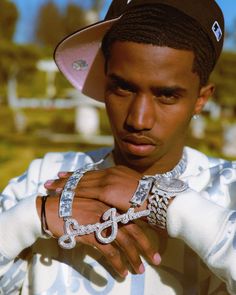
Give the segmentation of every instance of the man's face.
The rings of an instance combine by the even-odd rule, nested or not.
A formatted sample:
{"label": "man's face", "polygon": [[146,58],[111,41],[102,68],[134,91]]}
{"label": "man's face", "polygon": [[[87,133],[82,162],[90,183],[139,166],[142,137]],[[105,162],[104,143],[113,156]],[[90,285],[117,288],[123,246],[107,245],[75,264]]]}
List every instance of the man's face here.
{"label": "man's face", "polygon": [[116,163],[126,165],[141,172],[157,173],[165,172],[173,168],[177,163],[181,156],[189,123],[192,117],[195,113],[200,111],[206,99],[200,96],[199,78],[197,74],[192,72],[194,56],[192,52],[188,51],[131,42],[115,42],[112,46],[106,74],[107,78],[105,97],[105,103],[115,141],[115,150],[114,154]]}

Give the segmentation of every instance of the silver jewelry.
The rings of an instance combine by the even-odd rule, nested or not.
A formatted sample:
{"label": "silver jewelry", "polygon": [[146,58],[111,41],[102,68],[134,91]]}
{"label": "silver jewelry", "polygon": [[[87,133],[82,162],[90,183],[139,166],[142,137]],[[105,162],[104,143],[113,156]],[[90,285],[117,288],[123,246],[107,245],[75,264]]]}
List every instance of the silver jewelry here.
{"label": "silver jewelry", "polygon": [[[76,237],[82,236],[88,234],[90,234],[94,232],[96,237],[101,243],[106,244],[110,243],[115,240],[118,230],[118,222],[125,224],[131,221],[143,217],[147,217],[150,224],[157,225],[159,216],[156,212],[159,206],[168,209],[162,203],[167,199],[166,195],[163,201],[157,203],[156,192],[157,182],[160,183],[160,179],[167,178],[169,182],[169,178],[179,177],[185,170],[187,165],[186,153],[184,152],[181,160],[172,170],[163,174],[157,174],[153,176],[146,176],[142,177],[134,194],[130,201],[131,206],[126,213],[117,216],[117,208],[109,208],[103,215],[102,218],[105,222],[85,225],[80,225],[72,216],[72,204],[75,192],[74,191],[79,181],[85,172],[97,169],[97,165],[101,163],[102,161],[84,167],[75,171],[69,179],[62,193],[59,209],[59,215],[65,220],[64,229],[64,235],[59,238],[58,242],[61,247],[67,249],[72,249],[76,244]],[[153,196],[149,198],[149,202],[148,209],[134,213],[135,207],[142,205],[144,201],[148,198],[151,190]],[[102,234],[103,231],[111,226],[111,235],[104,237]],[[172,194],[176,193],[176,187]],[[160,189],[159,187],[158,193],[160,193]],[[167,186],[170,186],[170,181]],[[153,200],[156,201],[155,205]],[[155,200],[151,199],[155,197]]]}
{"label": "silver jewelry", "polygon": [[151,176],[143,176],[139,181],[138,186],[135,192],[130,201],[133,207],[141,206],[145,201],[148,197],[155,178]]}
{"label": "silver jewelry", "polygon": [[[117,215],[117,208],[111,208],[109,209],[103,214],[102,219],[106,222],[93,224],[83,225],[79,225],[76,219],[72,218],[72,207],[73,199],[76,191],[74,191],[83,175],[87,172],[92,170],[96,170],[98,165],[104,160],[102,160],[96,163],[89,164],[75,171],[68,180],[62,192],[60,201],[59,206],[59,216],[64,219],[64,235],[59,238],[58,241],[59,246],[65,249],[72,249],[76,244],[75,237],[86,235],[95,232],[96,237],[101,243],[106,244],[110,243],[115,240],[118,230],[118,222],[125,224],[135,219],[148,216],[150,212],[149,210],[145,210],[137,212],[134,212],[134,208],[130,208],[127,212],[121,215]],[[111,226],[111,235],[104,237],[102,234],[103,231]]]}
{"label": "silver jewelry", "polygon": [[[60,198],[59,207],[59,217],[64,219],[65,224],[64,225],[65,233],[68,229],[68,227],[72,226],[76,227],[76,223],[77,221],[71,218],[72,216],[72,206],[75,193],[75,190],[80,180],[85,173],[92,170],[96,170],[98,165],[102,163],[104,159],[101,160],[95,163],[90,163],[81,168],[76,170],[69,178],[65,185]],[[61,241],[60,243],[61,238],[59,238],[58,242],[61,247]]]}
{"label": "silver jewelry", "polygon": [[[129,208],[127,212],[121,215],[117,215],[117,208],[110,208],[103,214],[102,219],[106,222],[93,224],[83,225],[79,225],[76,219],[70,218],[65,218],[65,222],[64,227],[65,234],[59,238],[58,242],[60,246],[65,249],[71,249],[75,247],[76,243],[75,238],[81,236],[93,233],[94,231],[96,237],[101,243],[106,244],[110,243],[115,240],[118,230],[118,223],[127,224],[128,222],[139,218],[148,216],[151,212],[149,210],[145,210],[137,212],[134,212],[135,208]],[[109,227],[111,228],[111,232],[109,236],[104,237],[102,234],[103,231]]]}
{"label": "silver jewelry", "polygon": [[133,207],[140,206],[143,204],[148,197],[154,180],[156,180],[164,177],[169,178],[179,178],[181,174],[185,171],[187,164],[187,155],[185,150],[184,149],[183,154],[183,155],[180,161],[179,162],[172,170],[162,174],[150,175],[146,175],[142,177],[139,181],[138,187],[137,188],[135,192],[130,201]]}
{"label": "silver jewelry", "polygon": [[161,174],[157,174],[153,176],[156,179],[162,178],[164,177],[169,178],[173,178],[177,179],[178,178],[183,174],[186,169],[187,165],[187,154],[184,148],[183,154],[181,159],[175,167],[171,170],[165,173]]}
{"label": "silver jewelry", "polygon": [[96,170],[98,165],[102,163],[103,159],[98,162],[94,163],[90,163],[81,168],[76,170],[69,178],[65,185],[61,195],[59,206],[59,217],[64,218],[73,216],[72,215],[72,205],[75,193],[75,190],[80,180],[85,173],[92,170]]}
{"label": "silver jewelry", "polygon": [[185,191],[189,187],[186,183],[178,179],[172,178],[162,177],[155,181],[151,192],[152,196],[148,198],[148,210],[150,210],[150,214],[147,218],[148,222],[152,225],[157,226],[163,229],[166,229],[166,224],[167,210],[171,199],[175,198],[177,194]]}
{"label": "silver jewelry", "polygon": [[196,120],[201,116],[198,114],[194,114],[192,117],[192,119]]}

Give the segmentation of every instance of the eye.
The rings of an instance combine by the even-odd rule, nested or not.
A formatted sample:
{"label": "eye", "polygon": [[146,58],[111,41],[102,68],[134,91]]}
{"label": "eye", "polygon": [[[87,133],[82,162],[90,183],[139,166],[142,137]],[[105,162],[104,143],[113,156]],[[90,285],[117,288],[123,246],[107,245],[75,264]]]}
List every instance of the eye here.
{"label": "eye", "polygon": [[132,87],[127,83],[119,81],[110,81],[108,84],[107,88],[108,90],[116,95],[121,96],[126,96],[132,93],[133,91]]}
{"label": "eye", "polygon": [[161,95],[163,96],[158,97],[158,101],[159,101],[164,104],[175,104],[177,100],[178,99],[174,96],[165,96]]}
{"label": "eye", "polygon": [[155,96],[158,101],[159,102],[164,104],[168,104],[169,105],[174,104],[179,100],[180,96],[180,94],[176,91],[172,89],[163,89],[155,92]]}

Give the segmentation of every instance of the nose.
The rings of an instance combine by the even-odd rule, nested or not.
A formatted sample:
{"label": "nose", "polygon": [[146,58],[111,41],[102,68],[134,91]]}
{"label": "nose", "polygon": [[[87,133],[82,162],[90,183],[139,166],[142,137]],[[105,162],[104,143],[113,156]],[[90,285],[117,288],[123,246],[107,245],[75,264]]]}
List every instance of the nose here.
{"label": "nose", "polygon": [[136,131],[148,130],[152,129],[155,122],[155,107],[154,102],[152,97],[147,95],[139,94],[134,97],[129,107],[129,111],[127,116],[126,123],[127,127],[128,127]]}

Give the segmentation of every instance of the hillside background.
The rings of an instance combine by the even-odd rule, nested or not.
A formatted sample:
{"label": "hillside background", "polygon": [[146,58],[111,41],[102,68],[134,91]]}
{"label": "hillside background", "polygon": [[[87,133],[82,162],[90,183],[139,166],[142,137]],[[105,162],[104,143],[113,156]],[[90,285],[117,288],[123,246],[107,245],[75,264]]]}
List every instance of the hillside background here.
{"label": "hillside background", "polygon": [[[9,179],[24,172],[32,159],[43,156],[48,151],[86,150],[112,144],[111,132],[103,105],[87,105],[79,93],[75,91],[56,69],[52,62],[53,50],[58,41],[68,34],[84,26],[99,20],[102,18],[110,1],[96,0],[92,1],[72,1],[58,0],[52,1],[42,0],[32,1],[14,0],[0,0],[0,7],[0,99],[0,189],[4,188]],[[194,121],[189,132],[189,145],[200,149],[209,155],[236,159],[236,17],[231,12],[235,10],[232,0],[227,0],[228,4],[232,2],[232,8],[224,7],[226,13],[230,13],[230,22],[227,18],[226,40],[223,54],[211,78],[217,87],[214,96],[201,117]],[[219,1],[219,5],[223,3],[223,0]]]}

